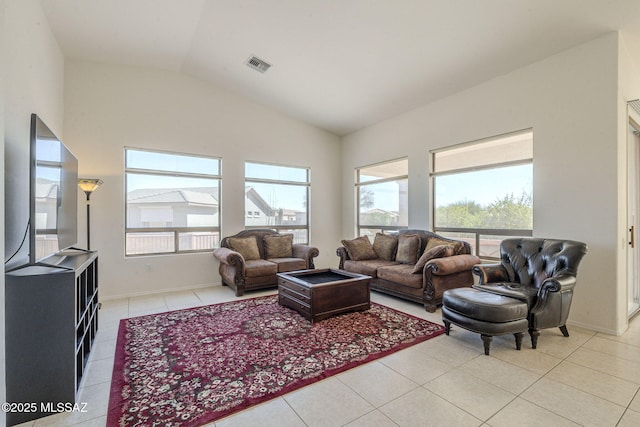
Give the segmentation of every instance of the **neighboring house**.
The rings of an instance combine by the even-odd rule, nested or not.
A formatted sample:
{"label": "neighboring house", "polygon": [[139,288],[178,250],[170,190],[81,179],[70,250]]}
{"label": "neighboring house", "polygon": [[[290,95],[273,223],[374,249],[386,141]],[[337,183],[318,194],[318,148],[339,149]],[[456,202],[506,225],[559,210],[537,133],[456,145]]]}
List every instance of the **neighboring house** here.
{"label": "neighboring house", "polygon": [[[127,214],[127,228],[204,227],[218,224],[219,204],[217,199],[218,189],[212,186],[211,188],[175,189],[165,188],[140,189],[129,192],[127,196],[128,209]],[[245,192],[246,226],[255,226],[284,225],[304,224],[306,219],[306,212],[282,208],[278,209],[272,208],[253,187],[247,186]]]}
{"label": "neighboring house", "polygon": [[127,224],[128,228],[199,227],[218,225],[219,204],[214,194],[218,193],[217,188],[201,188],[188,190],[178,189],[141,189],[132,191],[127,194]]}
{"label": "neighboring house", "polygon": [[245,186],[245,207],[246,213],[245,226],[263,226],[275,224],[275,211],[254,188],[250,186]]}
{"label": "neighboring house", "polygon": [[246,216],[245,225],[250,226],[289,225],[306,224],[306,212],[283,208],[273,208],[252,186],[245,186],[245,204]]}

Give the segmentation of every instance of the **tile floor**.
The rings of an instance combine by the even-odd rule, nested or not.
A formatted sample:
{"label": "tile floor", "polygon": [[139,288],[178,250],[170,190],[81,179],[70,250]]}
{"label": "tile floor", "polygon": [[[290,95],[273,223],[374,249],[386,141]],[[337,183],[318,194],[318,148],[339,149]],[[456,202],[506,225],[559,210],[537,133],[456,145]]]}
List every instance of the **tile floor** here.
{"label": "tile floor", "polygon": [[[530,340],[525,336],[522,351],[516,351],[512,336],[494,338],[490,357],[484,355],[480,336],[455,327],[449,336],[443,335],[386,357],[319,382],[210,424],[217,427],[230,426],[447,426],[639,426],[640,421],[640,320],[635,320],[621,338],[569,326],[570,338],[564,338],[558,330],[542,331],[537,350],[530,349]],[[79,401],[87,403],[87,413],[56,414],[21,426],[105,426],[118,322],[122,318],[227,301],[236,298],[228,288],[219,287],[177,293],[104,301],[100,316],[100,329],[85,380],[79,394]],[[440,312],[427,313],[418,305],[373,292],[372,300],[441,324]],[[274,292],[269,292],[250,293],[249,298]]]}

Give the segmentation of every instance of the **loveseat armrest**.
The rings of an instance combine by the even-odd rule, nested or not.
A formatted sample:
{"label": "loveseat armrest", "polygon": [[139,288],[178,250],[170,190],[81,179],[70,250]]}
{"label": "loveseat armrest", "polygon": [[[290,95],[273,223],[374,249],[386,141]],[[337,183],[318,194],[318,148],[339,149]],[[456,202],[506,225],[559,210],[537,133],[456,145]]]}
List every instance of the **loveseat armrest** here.
{"label": "loveseat armrest", "polygon": [[479,264],[474,266],[472,270],[473,274],[479,277],[479,284],[484,284],[500,282],[508,282],[510,281],[508,273],[506,269],[503,265],[499,263],[493,264]]}
{"label": "loveseat armrest", "polygon": [[472,267],[481,261],[477,256],[468,254],[462,254],[446,257],[433,259],[427,262],[423,270],[424,292],[423,296],[425,309],[429,312],[434,312],[441,303],[443,295],[446,290],[464,287],[471,287],[473,284],[473,276],[471,272]]}
{"label": "loveseat armrest", "polygon": [[245,261],[243,256],[238,252],[237,252],[225,247],[218,247],[213,252],[214,257],[221,263],[226,264],[233,266],[240,267],[241,271],[244,267]]}
{"label": "loveseat armrest", "polygon": [[350,258],[346,249],[344,246],[341,246],[336,249],[336,254],[339,258],[339,269],[344,269],[344,263],[345,261],[350,259]]}
{"label": "loveseat armrest", "polygon": [[460,255],[455,255],[447,257],[431,259],[425,266],[425,272],[428,271],[432,274],[437,275],[448,275],[472,269],[476,264],[479,264],[480,260],[477,256],[468,254],[464,254]]}
{"label": "loveseat armrest", "polygon": [[315,269],[313,258],[319,256],[319,250],[317,247],[313,247],[308,245],[298,244],[292,244],[293,252],[293,257],[298,258],[305,259],[308,269]]}

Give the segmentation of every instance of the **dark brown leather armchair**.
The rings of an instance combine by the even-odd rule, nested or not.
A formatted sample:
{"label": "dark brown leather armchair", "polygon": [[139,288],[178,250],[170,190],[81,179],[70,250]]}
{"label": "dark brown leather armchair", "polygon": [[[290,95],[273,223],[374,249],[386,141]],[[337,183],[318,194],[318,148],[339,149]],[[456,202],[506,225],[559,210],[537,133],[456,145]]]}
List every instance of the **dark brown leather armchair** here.
{"label": "dark brown leather armchair", "polygon": [[582,258],[587,252],[587,245],[577,241],[536,238],[510,238],[502,241],[500,248],[501,260],[499,264],[481,264],[474,266],[473,273],[479,277],[479,283],[472,286],[477,289],[521,300],[527,303],[529,328],[533,348],[537,347],[537,339],[541,329],[559,327],[565,338],[569,336],[566,324],[570,309],[578,266]]}

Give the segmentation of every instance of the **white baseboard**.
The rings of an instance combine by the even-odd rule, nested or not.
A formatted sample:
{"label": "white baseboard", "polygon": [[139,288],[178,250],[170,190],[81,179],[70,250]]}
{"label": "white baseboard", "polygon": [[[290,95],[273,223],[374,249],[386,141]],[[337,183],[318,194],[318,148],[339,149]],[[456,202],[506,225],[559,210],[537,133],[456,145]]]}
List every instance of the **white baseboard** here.
{"label": "white baseboard", "polygon": [[106,301],[127,298],[135,297],[148,296],[167,293],[172,292],[178,292],[185,291],[208,288],[213,287],[222,287],[221,282],[216,283],[210,283],[198,285],[192,285],[183,287],[169,288],[162,289],[158,290],[128,293],[124,294],[104,296],[100,295],[100,301]]}
{"label": "white baseboard", "polygon": [[618,331],[605,328],[601,328],[594,325],[580,322],[572,321],[571,320],[567,322],[567,326],[576,326],[581,328],[603,333],[616,336],[620,336],[629,328],[627,324],[623,329]]}

